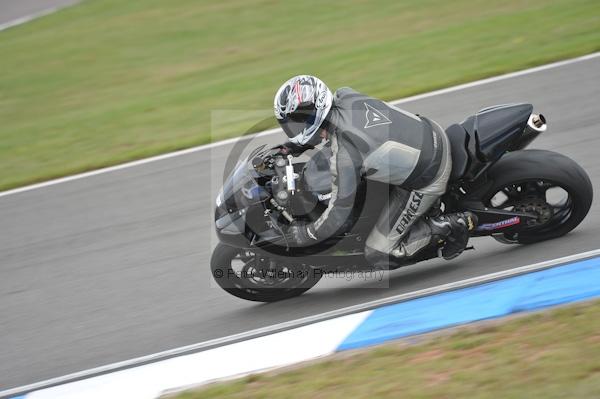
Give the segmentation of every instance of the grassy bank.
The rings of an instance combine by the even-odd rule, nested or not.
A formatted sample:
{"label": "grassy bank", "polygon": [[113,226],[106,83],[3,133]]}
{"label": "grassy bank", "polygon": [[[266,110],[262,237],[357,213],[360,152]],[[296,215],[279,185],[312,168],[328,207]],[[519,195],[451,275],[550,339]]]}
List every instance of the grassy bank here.
{"label": "grassy bank", "polygon": [[273,120],[262,122],[232,111],[228,120],[211,121],[211,110],[271,109],[273,93],[282,81],[298,73],[316,74],[334,88],[345,84],[386,100],[466,81],[600,50],[600,3],[596,0],[543,0],[490,2],[481,0],[376,1],[290,2],[266,0],[237,0],[218,2],[188,0],[158,1],[88,0],[77,6],[0,33],[0,189],[7,188],[237,135],[250,127],[263,128],[273,124]]}
{"label": "grassy bank", "polygon": [[500,322],[462,328],[450,335],[439,335],[420,344],[393,343],[346,355],[337,355],[331,359],[285,372],[253,375],[237,381],[211,385],[204,389],[180,394],[176,399],[227,398],[269,398],[274,397],[297,398],[472,398],[600,398],[600,301],[566,307]]}

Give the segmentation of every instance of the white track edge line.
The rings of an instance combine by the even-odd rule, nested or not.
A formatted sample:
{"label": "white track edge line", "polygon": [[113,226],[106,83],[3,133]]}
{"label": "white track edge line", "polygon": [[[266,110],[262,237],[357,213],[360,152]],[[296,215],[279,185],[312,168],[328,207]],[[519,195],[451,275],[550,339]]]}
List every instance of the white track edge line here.
{"label": "white track edge line", "polygon": [[373,309],[384,305],[388,305],[422,297],[515,276],[541,270],[584,259],[600,256],[600,249],[588,251],[550,260],[471,278],[372,301],[290,321],[224,337],[206,341],[136,358],[78,372],[6,390],[0,392],[0,397],[21,394],[65,383],[136,366],[168,358],[189,354],[200,351],[204,348],[212,348],[257,337],[343,316]]}
{"label": "white track edge line", "polygon": [[[257,138],[280,132],[281,130],[277,128],[267,130],[252,134],[228,139],[216,142],[167,153],[120,164],[103,168],[50,180],[0,192],[0,197],[7,196],[55,185],[124,169],[197,152],[233,143],[239,140]],[[600,57],[600,52],[596,52],[590,54],[522,70],[449,87],[396,100],[389,102],[395,105],[462,90],[503,80],[517,77],[589,60]]]}
{"label": "white track edge line", "polygon": [[53,13],[61,9],[70,6],[66,5],[62,7],[54,7],[50,8],[37,12],[17,18],[7,22],[0,24],[0,31],[1,31],[23,24],[39,18]]}

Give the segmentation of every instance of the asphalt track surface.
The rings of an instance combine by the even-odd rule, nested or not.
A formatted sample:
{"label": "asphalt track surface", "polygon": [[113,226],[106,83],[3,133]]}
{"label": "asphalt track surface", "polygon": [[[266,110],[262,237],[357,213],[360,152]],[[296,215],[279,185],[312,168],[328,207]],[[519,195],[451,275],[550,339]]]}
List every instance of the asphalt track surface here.
{"label": "asphalt track surface", "polygon": [[[0,390],[98,366],[373,300],[598,248],[600,231],[600,212],[595,202],[586,220],[574,232],[560,239],[529,246],[506,246],[486,238],[474,240],[475,249],[450,262],[437,260],[390,272],[382,283],[361,279],[327,278],[302,297],[274,304],[258,304],[239,300],[214,286],[207,266],[215,241],[211,216],[215,195],[222,182],[222,171],[232,146],[227,145],[6,196],[0,199]],[[401,107],[429,116],[447,126],[488,105],[511,102],[531,102],[549,119],[549,129],[532,147],[555,150],[573,158],[587,170],[598,194],[600,177],[600,57],[576,63],[405,103]],[[273,134],[256,141],[278,143],[282,138]]]}
{"label": "asphalt track surface", "polygon": [[49,11],[75,4],[80,0],[0,0],[0,25],[9,23],[13,21],[32,16],[42,14]]}

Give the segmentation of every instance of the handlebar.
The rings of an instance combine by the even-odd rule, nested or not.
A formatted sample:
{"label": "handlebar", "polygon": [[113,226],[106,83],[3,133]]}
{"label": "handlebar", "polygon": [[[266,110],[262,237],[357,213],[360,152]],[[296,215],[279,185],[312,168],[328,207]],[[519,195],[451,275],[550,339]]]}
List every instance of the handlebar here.
{"label": "handlebar", "polygon": [[296,194],[296,180],[300,177],[295,173],[292,161],[293,157],[291,154],[286,157],[278,153],[276,154],[267,154],[261,157],[256,157],[252,159],[252,164],[257,173],[270,178],[272,197],[269,203],[276,209],[291,223],[295,220],[290,214],[288,210],[290,197]]}

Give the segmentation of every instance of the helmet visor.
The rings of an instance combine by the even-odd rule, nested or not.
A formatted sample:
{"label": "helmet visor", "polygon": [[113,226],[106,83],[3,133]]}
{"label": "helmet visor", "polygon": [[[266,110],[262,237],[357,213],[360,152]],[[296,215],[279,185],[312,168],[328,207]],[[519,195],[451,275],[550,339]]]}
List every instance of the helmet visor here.
{"label": "helmet visor", "polygon": [[302,134],[306,130],[313,126],[316,120],[317,109],[313,106],[303,107],[297,109],[296,111],[289,115],[284,119],[278,121],[286,134],[290,139]]}

